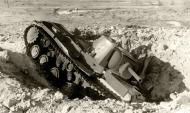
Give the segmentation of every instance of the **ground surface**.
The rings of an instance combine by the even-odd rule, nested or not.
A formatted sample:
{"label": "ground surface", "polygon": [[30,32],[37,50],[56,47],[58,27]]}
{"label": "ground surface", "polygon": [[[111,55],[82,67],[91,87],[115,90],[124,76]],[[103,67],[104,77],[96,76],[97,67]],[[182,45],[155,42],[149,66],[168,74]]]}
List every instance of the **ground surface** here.
{"label": "ground surface", "polygon": [[[189,27],[190,23],[189,17],[190,19],[189,0],[171,0],[167,1],[163,0],[160,1],[156,0],[151,1],[147,0],[101,0],[57,0],[53,1],[49,0],[1,0],[0,3],[0,83],[0,112],[5,113],[24,113],[68,113],[76,112],[87,113],[113,113],[117,112],[122,113],[148,113],[152,112],[161,113],[190,113],[190,93],[188,90],[190,87],[190,73],[189,69],[190,63],[190,31]],[[25,54],[25,47],[23,41],[23,34],[24,30],[34,19],[39,20],[46,20],[58,22],[62,24],[71,31],[76,27],[82,30],[90,31],[92,33],[105,34],[106,33],[114,39],[123,44],[122,46],[132,53],[137,59],[141,60],[147,52],[143,51],[150,45],[149,52],[154,56],[149,67],[148,67],[150,71],[146,72],[146,79],[143,86],[154,86],[153,90],[150,94],[150,99],[154,102],[134,103],[130,104],[110,99],[93,101],[89,98],[68,100],[65,95],[54,89],[48,88],[48,83],[39,77],[39,81],[43,82],[44,87],[30,76],[39,76],[35,71],[35,67]],[[130,28],[129,25],[137,25]],[[125,46],[126,40],[129,45]]]}

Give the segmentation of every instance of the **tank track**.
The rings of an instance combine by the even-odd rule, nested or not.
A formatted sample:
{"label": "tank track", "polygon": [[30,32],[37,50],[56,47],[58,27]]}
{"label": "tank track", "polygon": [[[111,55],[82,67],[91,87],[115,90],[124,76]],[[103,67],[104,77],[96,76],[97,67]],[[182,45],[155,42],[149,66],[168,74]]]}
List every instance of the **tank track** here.
{"label": "tank track", "polygon": [[[32,60],[36,65],[39,70],[37,70],[40,74],[41,75],[54,87],[60,88],[62,90],[68,95],[72,98],[73,96],[73,91],[67,91],[72,89],[68,88],[73,85],[82,87],[83,88],[90,88],[94,91],[99,95],[98,98],[100,97],[105,98],[110,98],[121,99],[118,95],[113,92],[101,82],[101,78],[92,78],[87,76],[79,69],[75,65],[68,56],[64,54],[57,48],[56,44],[55,44],[51,42],[49,37],[45,31],[38,26],[34,25],[29,25],[31,26],[27,27],[24,33],[24,39],[26,47],[26,52],[27,54]],[[35,39],[28,39],[27,34],[32,27],[33,29],[33,27],[37,28],[36,34],[31,35]],[[59,56],[61,56],[64,61],[65,62],[61,62],[62,66],[62,67],[56,65],[56,61]],[[67,65],[71,65],[73,66],[72,70],[69,70],[66,66],[64,70],[62,65],[69,66]],[[71,73],[70,77],[72,78],[68,79],[68,78],[69,77],[64,75],[68,75],[68,73]]]}

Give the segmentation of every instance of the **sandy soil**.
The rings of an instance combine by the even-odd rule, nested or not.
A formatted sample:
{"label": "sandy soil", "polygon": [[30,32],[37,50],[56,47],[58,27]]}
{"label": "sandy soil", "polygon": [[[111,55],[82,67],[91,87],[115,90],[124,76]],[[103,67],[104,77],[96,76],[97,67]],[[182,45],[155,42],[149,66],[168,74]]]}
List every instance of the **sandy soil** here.
{"label": "sandy soil", "polygon": [[[19,0],[15,1],[11,0],[2,0],[0,3],[0,56],[0,112],[5,113],[68,113],[76,112],[87,113],[144,113],[186,113],[190,112],[190,92],[187,90],[190,89],[190,73],[189,69],[190,63],[190,37],[190,31],[189,27],[190,23],[189,18],[190,15],[188,6],[189,2],[188,0],[179,1],[175,0],[171,0],[166,2],[162,1],[137,0],[133,2],[129,0],[123,1],[100,1],[82,0],[78,1],[74,0],[70,1],[62,0],[57,0],[54,2],[47,0],[40,1],[36,0],[31,1],[27,0]],[[39,20],[47,20],[61,23],[70,30],[72,31],[77,28],[84,32],[86,38],[90,38],[94,35],[108,35],[119,43],[120,43],[122,47],[129,51],[140,61],[142,61],[146,54],[153,56],[150,64],[146,73],[146,78],[143,84],[146,88],[153,86],[154,88],[150,94],[148,95],[151,102],[135,103],[127,103],[111,99],[101,100],[93,100],[89,98],[69,100],[66,96],[57,90],[51,88],[47,82],[41,76],[37,82],[33,77],[40,75],[35,72],[35,67],[28,57],[25,54],[25,48],[23,40],[23,34],[24,30],[34,19]]]}

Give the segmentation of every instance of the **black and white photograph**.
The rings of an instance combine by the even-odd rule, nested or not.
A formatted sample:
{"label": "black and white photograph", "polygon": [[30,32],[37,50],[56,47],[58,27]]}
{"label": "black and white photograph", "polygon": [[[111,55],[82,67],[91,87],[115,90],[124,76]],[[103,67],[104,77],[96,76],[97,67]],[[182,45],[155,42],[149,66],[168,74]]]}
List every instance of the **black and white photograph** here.
{"label": "black and white photograph", "polygon": [[190,113],[190,0],[0,0],[0,113]]}

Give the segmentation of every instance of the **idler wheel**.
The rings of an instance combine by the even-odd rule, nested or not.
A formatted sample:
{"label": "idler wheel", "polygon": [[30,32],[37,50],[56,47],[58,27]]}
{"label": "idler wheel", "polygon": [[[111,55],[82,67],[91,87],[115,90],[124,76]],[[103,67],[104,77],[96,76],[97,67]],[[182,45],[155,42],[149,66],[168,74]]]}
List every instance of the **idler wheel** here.
{"label": "idler wheel", "polygon": [[41,55],[39,59],[41,59],[39,61],[42,66],[43,64],[48,62],[48,56],[46,55],[42,55],[42,57]]}
{"label": "idler wheel", "polygon": [[31,43],[35,42],[38,37],[39,32],[37,28],[35,27],[31,27],[28,32],[27,35],[27,42],[31,44]]}
{"label": "idler wheel", "polygon": [[53,75],[54,76],[57,78],[59,78],[59,69],[57,67],[53,67],[52,69],[51,67],[51,72]]}
{"label": "idler wheel", "polygon": [[33,59],[34,57],[34,59],[38,57],[40,53],[40,47],[37,45],[33,45],[31,49],[31,55]]}

